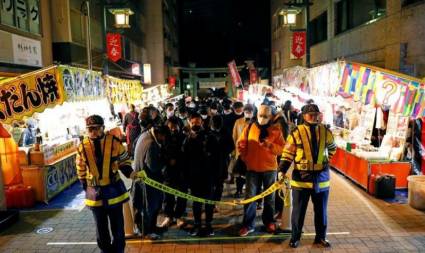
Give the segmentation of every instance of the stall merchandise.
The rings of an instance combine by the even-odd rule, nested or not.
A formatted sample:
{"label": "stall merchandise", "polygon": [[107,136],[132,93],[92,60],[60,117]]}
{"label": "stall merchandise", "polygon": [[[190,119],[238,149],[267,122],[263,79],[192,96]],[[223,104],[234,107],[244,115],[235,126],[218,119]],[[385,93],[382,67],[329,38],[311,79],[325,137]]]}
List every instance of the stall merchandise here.
{"label": "stall merchandise", "polygon": [[[291,100],[294,106],[300,108],[307,99],[313,99],[315,103],[319,105],[324,116],[322,120],[323,123],[333,125],[333,131],[338,148],[331,165],[367,190],[371,181],[383,174],[395,175],[397,188],[407,188],[407,177],[411,171],[411,162],[403,160],[407,144],[409,118],[425,114],[424,84],[418,79],[362,64],[339,61],[337,62],[306,70],[299,67],[285,70],[283,75],[274,77],[274,88],[281,100]],[[335,127],[334,117],[338,117],[339,122],[344,128]],[[383,111],[389,111],[388,122],[384,121]],[[371,140],[380,144],[379,148],[371,146]],[[374,126],[378,131],[378,136],[371,136],[375,134]]]}

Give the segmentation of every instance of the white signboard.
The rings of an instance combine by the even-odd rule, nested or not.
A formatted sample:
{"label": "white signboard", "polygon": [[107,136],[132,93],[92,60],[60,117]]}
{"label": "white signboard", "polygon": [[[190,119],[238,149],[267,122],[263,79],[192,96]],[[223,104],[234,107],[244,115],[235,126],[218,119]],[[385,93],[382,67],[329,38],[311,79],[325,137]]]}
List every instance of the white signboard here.
{"label": "white signboard", "polygon": [[13,60],[15,64],[19,64],[33,66],[37,66],[42,67],[42,62],[41,45],[40,41],[27,38],[13,34],[12,33],[13,56]]}
{"label": "white signboard", "polygon": [[212,88],[224,88],[226,85],[225,81],[212,81],[208,82],[208,81],[206,82],[199,82],[199,88],[205,88],[203,89]]}

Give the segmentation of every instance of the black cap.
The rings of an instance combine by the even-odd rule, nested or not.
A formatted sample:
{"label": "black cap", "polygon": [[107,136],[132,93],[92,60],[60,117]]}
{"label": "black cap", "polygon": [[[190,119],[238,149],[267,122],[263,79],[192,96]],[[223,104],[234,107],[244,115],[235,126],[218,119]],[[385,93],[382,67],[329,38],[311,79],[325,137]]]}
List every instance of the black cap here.
{"label": "black cap", "polygon": [[320,111],[317,105],[315,104],[309,104],[302,107],[302,114],[313,113],[320,113]]}
{"label": "black cap", "polygon": [[104,121],[102,117],[98,115],[92,115],[88,117],[87,117],[85,121],[86,121],[86,127],[98,126],[102,126],[104,125]]}

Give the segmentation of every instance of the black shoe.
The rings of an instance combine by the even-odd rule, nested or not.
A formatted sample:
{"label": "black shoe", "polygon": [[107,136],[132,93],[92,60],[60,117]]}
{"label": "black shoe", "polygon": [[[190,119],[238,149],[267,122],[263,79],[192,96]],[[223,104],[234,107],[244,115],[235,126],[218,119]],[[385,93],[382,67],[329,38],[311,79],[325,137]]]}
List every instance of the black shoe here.
{"label": "black shoe", "polygon": [[331,247],[331,245],[329,241],[330,240],[324,239],[315,239],[314,242],[314,244],[317,244],[322,246],[323,247],[327,248]]}
{"label": "black shoe", "polygon": [[214,231],[211,225],[207,224],[209,225],[206,225],[205,230],[205,234],[208,236],[214,236]]}
{"label": "black shoe", "polygon": [[193,226],[189,232],[189,235],[192,236],[200,236],[201,232],[201,230],[200,226],[194,225],[196,226]]}
{"label": "black shoe", "polygon": [[292,248],[297,248],[299,246],[300,242],[299,240],[295,240],[291,239],[289,243],[289,246]]}

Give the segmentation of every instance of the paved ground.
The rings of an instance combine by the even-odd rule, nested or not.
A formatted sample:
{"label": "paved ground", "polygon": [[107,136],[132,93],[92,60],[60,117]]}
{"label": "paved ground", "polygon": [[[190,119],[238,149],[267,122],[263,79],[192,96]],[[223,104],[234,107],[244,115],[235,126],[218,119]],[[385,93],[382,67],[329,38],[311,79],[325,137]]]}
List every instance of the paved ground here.
{"label": "paved ground", "polygon": [[[333,173],[329,207],[329,238],[332,243],[332,248],[327,250],[311,245],[314,238],[314,228],[311,207],[306,217],[305,233],[301,246],[295,250],[288,248],[288,235],[271,236],[261,231],[260,219],[258,225],[258,231],[251,237],[242,239],[236,236],[242,217],[242,212],[240,208],[221,208],[215,221],[216,236],[209,238],[191,238],[186,235],[186,231],[177,229],[173,227],[164,234],[162,241],[153,243],[136,239],[127,241],[127,252],[149,252],[202,253],[206,252],[217,253],[231,253],[242,252],[246,253],[303,252],[321,252],[325,251],[340,252],[425,252],[425,213],[412,209],[408,205],[390,204],[370,197],[362,190],[338,174]],[[20,222],[4,232],[0,234],[0,252],[98,252],[95,243],[95,235],[92,216],[88,209],[80,210],[57,210],[37,212],[22,212]],[[36,234],[36,230],[43,227],[52,227],[54,231],[47,234]]]}

